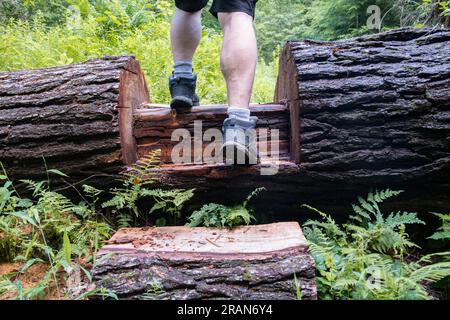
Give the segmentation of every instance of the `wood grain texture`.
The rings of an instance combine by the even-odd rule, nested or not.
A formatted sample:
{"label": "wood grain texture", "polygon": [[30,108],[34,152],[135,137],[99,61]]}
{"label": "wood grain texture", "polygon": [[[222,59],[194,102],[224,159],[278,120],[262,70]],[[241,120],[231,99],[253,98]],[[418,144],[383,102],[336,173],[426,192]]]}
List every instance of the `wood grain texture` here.
{"label": "wood grain texture", "polygon": [[[232,230],[222,229],[175,227],[132,229],[122,229],[102,248],[92,272],[96,286],[111,290],[124,299],[296,299],[294,279],[295,273],[302,289],[303,299],[316,299],[316,295],[314,262],[307,252],[307,244],[298,223],[276,223],[278,224],[240,227]],[[156,283],[160,284],[160,292],[154,294],[153,289]]]}
{"label": "wood grain texture", "polygon": [[[202,155],[204,150],[209,144],[211,147],[211,142],[207,141],[197,144],[194,138],[195,133],[194,130],[195,122],[201,126],[201,133],[203,134],[211,129],[216,129],[222,131],[222,126],[227,114],[228,105],[206,105],[193,108],[190,113],[176,114],[171,110],[169,106],[148,104],[143,106],[134,113],[134,136],[137,142],[138,153],[140,157],[155,149],[161,149],[163,157],[161,161],[165,164],[172,163],[171,152],[173,148],[180,141],[172,141],[172,136],[175,130],[180,129],[187,129],[192,138],[192,163],[201,164],[203,161],[197,161],[194,155],[197,148]],[[278,138],[280,149],[279,156],[284,159],[290,158],[289,125],[289,112],[286,105],[282,104],[256,104],[250,106],[252,115],[258,117],[257,128],[256,128],[258,139],[261,140],[261,132],[268,135],[268,139],[264,139],[262,143],[267,144],[270,152],[271,133],[275,130],[278,130]],[[264,132],[262,129],[268,129]]]}

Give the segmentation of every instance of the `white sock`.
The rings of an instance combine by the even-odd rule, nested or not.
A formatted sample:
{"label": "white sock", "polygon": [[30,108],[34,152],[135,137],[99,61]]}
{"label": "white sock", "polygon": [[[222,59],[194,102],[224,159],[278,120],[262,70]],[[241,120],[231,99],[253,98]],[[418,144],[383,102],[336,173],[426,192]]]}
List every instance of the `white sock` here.
{"label": "white sock", "polygon": [[189,78],[193,76],[193,65],[192,61],[176,61],[174,65],[174,75],[177,77],[185,77]]}
{"label": "white sock", "polygon": [[229,116],[234,116],[241,119],[242,120],[246,121],[250,120],[250,114],[251,114],[249,109],[240,107],[236,107],[230,106],[227,111]]}

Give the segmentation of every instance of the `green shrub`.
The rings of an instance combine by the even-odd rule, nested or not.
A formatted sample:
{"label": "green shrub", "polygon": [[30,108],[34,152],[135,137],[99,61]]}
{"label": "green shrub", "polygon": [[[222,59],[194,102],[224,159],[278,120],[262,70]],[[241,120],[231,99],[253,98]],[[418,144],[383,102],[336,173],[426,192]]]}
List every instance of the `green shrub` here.
{"label": "green shrub", "polygon": [[442,226],[433,235],[429,237],[429,239],[438,240],[450,240],[450,214],[448,214],[432,213],[436,216],[441,219],[442,222]]}
{"label": "green shrub", "polygon": [[390,299],[430,299],[426,285],[437,282],[450,274],[450,262],[442,262],[432,263],[437,257],[448,256],[449,253],[438,253],[425,256],[416,261],[405,258],[412,247],[418,247],[410,241],[405,231],[405,224],[422,223],[417,217],[415,213],[405,212],[391,213],[387,215],[382,214],[378,205],[385,200],[400,193],[395,191],[387,190],[382,192],[370,193],[367,199],[359,198],[359,204],[352,206],[356,214],[350,222],[341,226],[336,223],[331,217],[315,209],[307,207],[322,215],[323,221],[309,221],[304,224],[304,232],[310,244],[310,250],[316,263],[318,292],[321,299],[371,299],[375,300]]}

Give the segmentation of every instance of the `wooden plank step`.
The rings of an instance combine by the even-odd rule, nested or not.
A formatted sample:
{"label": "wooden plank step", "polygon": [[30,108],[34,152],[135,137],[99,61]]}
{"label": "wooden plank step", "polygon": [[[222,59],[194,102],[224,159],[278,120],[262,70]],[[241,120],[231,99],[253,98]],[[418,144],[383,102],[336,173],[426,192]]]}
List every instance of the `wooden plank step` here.
{"label": "wooden plank step", "polygon": [[100,251],[92,271],[96,287],[111,290],[123,299],[283,299],[296,299],[296,284],[294,280],[294,273],[301,288],[302,299],[316,299],[317,293],[315,282],[315,269],[313,260],[307,251],[307,242],[297,221],[265,225],[245,226],[229,229],[175,227],[122,229],[118,231]]}

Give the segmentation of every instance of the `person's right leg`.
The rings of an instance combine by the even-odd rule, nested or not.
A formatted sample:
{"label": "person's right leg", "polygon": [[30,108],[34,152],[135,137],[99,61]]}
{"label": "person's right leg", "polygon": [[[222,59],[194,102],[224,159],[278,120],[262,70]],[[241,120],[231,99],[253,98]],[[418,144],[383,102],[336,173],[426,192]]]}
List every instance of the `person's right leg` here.
{"label": "person's right leg", "polygon": [[251,117],[249,106],[252,94],[257,58],[257,45],[255,31],[253,25],[253,20],[256,1],[252,0],[216,0],[213,4],[211,12],[217,16],[224,35],[221,56],[221,68],[227,85],[228,105],[228,117],[224,122],[223,128],[224,134],[224,143],[222,148],[226,162],[236,164],[256,164],[257,160],[256,139],[256,117]]}
{"label": "person's right leg", "polygon": [[230,107],[235,107],[248,109],[251,99],[257,60],[257,44],[256,37],[253,25],[253,17],[246,13],[242,12],[218,12],[218,18],[224,35],[221,56],[221,68],[227,84],[228,103]]}
{"label": "person's right leg", "polygon": [[176,11],[172,21],[171,32],[171,40],[174,63],[174,69],[173,74],[170,78],[169,83],[172,98],[171,107],[179,112],[185,112],[195,105],[199,105],[199,99],[195,92],[197,77],[193,72],[192,60],[201,38],[201,9],[208,4],[208,0],[194,1],[180,0],[176,0]]}

